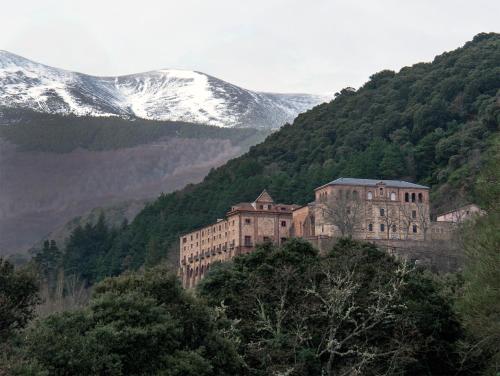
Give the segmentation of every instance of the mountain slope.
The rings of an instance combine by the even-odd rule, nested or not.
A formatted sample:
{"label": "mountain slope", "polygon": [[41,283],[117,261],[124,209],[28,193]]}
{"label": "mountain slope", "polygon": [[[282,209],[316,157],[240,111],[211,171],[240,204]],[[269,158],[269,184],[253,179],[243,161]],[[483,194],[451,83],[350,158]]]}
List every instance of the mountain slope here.
{"label": "mountain slope", "polygon": [[376,74],[358,91],[345,90],[331,103],[321,105],[297,117],[293,124],[285,126],[242,156],[209,173],[202,183],[188,186],[180,191],[163,195],[144,209],[129,226],[118,234],[112,245],[97,255],[102,272],[93,279],[123,271],[123,260],[127,259],[127,267],[138,268],[144,261],[150,252],[160,246],[164,252],[176,253],[179,234],[209,223],[216,218],[221,218],[232,203],[254,199],[265,187],[278,202],[305,204],[313,199],[313,188],[340,176],[403,179],[431,185],[433,212],[451,207],[463,200],[475,200],[472,187],[484,161],[487,149],[493,147],[493,139],[499,135],[500,111],[500,34],[478,34],[463,47],[436,57],[432,63],[421,63],[401,69],[399,73],[384,71]]}
{"label": "mountain slope", "polygon": [[330,97],[304,94],[277,94],[256,92],[244,89],[203,73],[193,71],[168,69],[115,77],[99,77],[58,69],[31,61],[15,54],[0,50],[0,105],[10,108],[27,109],[54,114],[72,114],[80,116],[110,116],[133,117],[155,120],[181,121],[227,127],[277,128],[287,122],[291,121],[300,113],[330,99]]}
{"label": "mountain slope", "polygon": [[119,204],[124,201],[156,198],[160,193],[182,188],[186,184],[200,181],[211,169],[243,153],[252,145],[263,140],[270,131],[250,128],[225,128],[176,122],[164,122],[138,119],[131,121],[119,118],[49,115],[41,113],[29,113],[23,110],[23,119],[17,124],[0,126],[0,255],[26,251],[36,242],[71,219],[95,207]]}

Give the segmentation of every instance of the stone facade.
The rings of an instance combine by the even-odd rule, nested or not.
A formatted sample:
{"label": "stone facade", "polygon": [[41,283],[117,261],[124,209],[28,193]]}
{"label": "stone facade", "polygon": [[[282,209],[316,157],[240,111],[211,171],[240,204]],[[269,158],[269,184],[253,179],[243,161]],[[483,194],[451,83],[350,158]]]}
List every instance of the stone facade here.
{"label": "stone facade", "polygon": [[[391,239],[410,240],[427,240],[430,235],[431,224],[429,206],[429,187],[401,181],[362,179],[341,178],[315,189],[315,201],[307,205],[311,224],[314,221],[314,226],[308,229],[301,229],[302,233],[306,232],[310,235],[335,237],[344,236],[351,236],[356,239],[369,240]],[[301,208],[294,211],[294,225],[299,227],[304,225]]]}
{"label": "stone facade", "polygon": [[179,271],[184,287],[193,287],[206,273],[210,269],[210,265],[217,261],[226,261],[237,255],[251,252],[257,244],[270,242],[279,246],[291,236],[292,220],[292,211],[297,205],[275,204],[270,195],[265,190],[253,203],[240,203],[232,206],[224,218],[213,224],[180,236],[180,267]]}

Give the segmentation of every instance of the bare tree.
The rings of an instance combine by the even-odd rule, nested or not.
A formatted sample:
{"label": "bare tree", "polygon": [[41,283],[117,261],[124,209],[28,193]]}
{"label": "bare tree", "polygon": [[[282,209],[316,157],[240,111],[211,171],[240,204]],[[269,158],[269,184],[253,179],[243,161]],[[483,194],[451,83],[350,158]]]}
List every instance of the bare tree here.
{"label": "bare tree", "polygon": [[342,194],[340,190],[335,196],[330,196],[325,202],[321,204],[321,208],[323,219],[326,224],[334,225],[340,232],[342,236],[353,237],[355,233],[359,228],[363,218],[363,202],[357,194],[349,195],[347,191]]}
{"label": "bare tree", "polygon": [[[397,310],[406,308],[398,303],[407,275],[412,271],[406,264],[401,264],[389,281],[371,290],[372,303],[366,307],[362,307],[356,297],[361,288],[355,277],[356,271],[356,266],[344,270],[323,266],[320,271],[321,283],[317,282],[318,276],[310,281],[310,286],[305,292],[318,303],[314,306],[313,315],[319,320],[326,322],[326,328],[317,350],[317,356],[322,357],[327,357],[326,370],[327,375],[363,375],[369,366],[383,357],[395,360],[402,357],[405,352],[410,351],[406,346],[400,343],[395,343],[389,348],[378,348],[369,343],[370,333],[376,327],[385,325],[389,322],[398,320]],[[343,363],[340,359],[349,359],[348,365],[336,370],[336,364]]]}
{"label": "bare tree", "polygon": [[384,225],[384,232],[388,241],[391,237],[391,230],[395,234],[397,234],[397,226],[399,226],[400,219],[398,214],[398,207],[394,205],[391,205],[388,201],[384,201],[379,207],[380,212],[379,214],[381,221]]}
{"label": "bare tree", "polygon": [[414,211],[410,204],[400,203],[399,206],[400,222],[400,226],[402,227],[404,235],[404,240],[408,239],[411,226],[415,222],[416,218],[414,216],[413,211]]}
{"label": "bare tree", "polygon": [[424,239],[425,240],[427,240],[427,233],[431,226],[431,222],[430,218],[429,207],[428,205],[422,202],[420,202],[416,204],[417,208],[417,221],[420,228],[423,233]]}

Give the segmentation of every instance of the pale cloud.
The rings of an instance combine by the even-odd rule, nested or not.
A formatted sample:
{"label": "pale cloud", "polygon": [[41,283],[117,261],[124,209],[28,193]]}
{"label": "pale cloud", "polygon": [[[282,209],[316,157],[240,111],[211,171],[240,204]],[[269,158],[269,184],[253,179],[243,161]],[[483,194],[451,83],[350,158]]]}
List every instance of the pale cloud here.
{"label": "pale cloud", "polygon": [[94,0],[24,0],[20,1],[2,1],[0,20],[0,48],[49,65],[96,75],[118,75],[163,68],[178,68],[198,70],[250,89],[280,92],[334,92],[345,86],[359,86],[374,72],[387,68],[396,70],[419,61],[430,61],[436,54],[459,47],[479,32],[499,31],[500,1],[427,0],[411,1],[393,0],[336,1],[318,0],[259,0],[247,1],[225,0],[136,1]]}

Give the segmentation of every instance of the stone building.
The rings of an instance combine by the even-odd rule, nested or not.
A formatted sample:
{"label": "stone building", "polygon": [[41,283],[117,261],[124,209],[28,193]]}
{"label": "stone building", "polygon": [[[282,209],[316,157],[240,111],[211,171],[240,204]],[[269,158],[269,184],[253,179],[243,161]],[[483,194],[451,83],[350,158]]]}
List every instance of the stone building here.
{"label": "stone building", "polygon": [[179,271],[184,287],[192,287],[202,278],[210,268],[210,265],[217,261],[226,261],[237,255],[248,253],[254,250],[256,244],[268,242],[279,245],[291,236],[292,218],[292,211],[297,205],[276,204],[268,193],[264,190],[254,202],[248,203],[244,202],[232,206],[224,219],[220,219],[215,223],[183,235],[180,238],[180,267]]}
{"label": "stone building", "polygon": [[480,216],[486,214],[481,208],[474,204],[469,204],[454,210],[441,214],[437,216],[437,222],[444,222],[461,223],[476,216]]}
{"label": "stone building", "polygon": [[224,218],[210,225],[180,236],[180,267],[179,271],[184,287],[192,287],[205,275],[214,262],[228,260],[237,255],[254,251],[256,244],[270,242],[278,246],[291,237],[305,238],[321,251],[328,250],[339,236],[349,236],[374,243],[391,253],[412,261],[416,263],[421,262],[445,271],[456,270],[461,262],[461,256],[456,253],[451,240],[455,229],[454,222],[431,222],[429,206],[429,187],[404,181],[346,178],[340,178],[315,189],[315,200],[305,206],[276,204],[268,193],[264,190],[254,202],[234,204]]}
{"label": "stone building", "polygon": [[426,240],[430,234],[429,187],[403,181],[345,178],[340,178],[315,189],[315,201],[293,211],[294,235],[306,238],[351,236],[358,239],[369,240],[396,239],[401,240]]}

